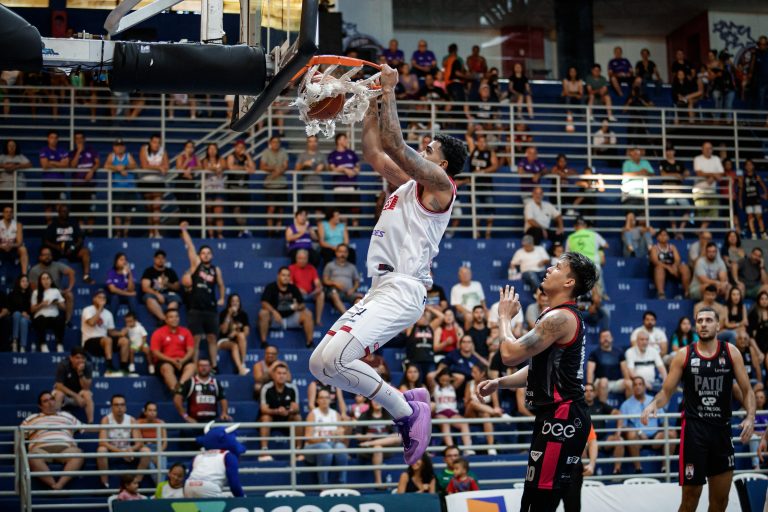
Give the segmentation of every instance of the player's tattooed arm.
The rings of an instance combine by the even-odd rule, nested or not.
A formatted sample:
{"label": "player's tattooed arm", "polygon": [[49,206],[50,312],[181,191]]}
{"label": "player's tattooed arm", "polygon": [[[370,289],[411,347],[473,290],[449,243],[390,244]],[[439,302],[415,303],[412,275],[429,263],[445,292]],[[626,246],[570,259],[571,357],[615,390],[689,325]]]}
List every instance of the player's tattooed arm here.
{"label": "player's tattooed arm", "polygon": [[383,150],[381,142],[381,136],[379,126],[379,120],[377,100],[374,98],[369,101],[369,107],[366,112],[363,122],[363,157],[373,168],[378,173],[392,185],[397,187],[410,180],[410,177],[396,164],[392,160]]}
{"label": "player's tattooed arm", "polygon": [[511,333],[507,322],[500,322],[503,340],[500,347],[502,360],[506,366],[516,366],[545,350],[554,343],[570,338],[569,334],[573,333],[573,316],[562,310],[554,310],[546,315],[533,329],[519,338],[515,338]]}

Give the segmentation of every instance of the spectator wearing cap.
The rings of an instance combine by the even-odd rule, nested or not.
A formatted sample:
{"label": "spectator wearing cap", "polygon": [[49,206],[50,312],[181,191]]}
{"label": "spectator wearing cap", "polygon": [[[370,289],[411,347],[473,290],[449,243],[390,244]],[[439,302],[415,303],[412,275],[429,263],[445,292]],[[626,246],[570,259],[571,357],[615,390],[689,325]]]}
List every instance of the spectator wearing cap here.
{"label": "spectator wearing cap", "polygon": [[177,309],[181,300],[178,294],[181,288],[178,276],[174,270],[167,265],[167,256],[165,250],[159,249],[154,254],[153,265],[144,270],[141,279],[141,291],[143,295],[143,300],[149,312],[161,323],[165,323],[165,311],[172,309]]}
{"label": "spectator wearing cap", "polygon": [[[227,189],[230,190],[230,201],[237,203],[245,202],[249,200],[249,196],[247,193],[249,180],[251,174],[255,173],[256,167],[254,162],[250,155],[247,153],[245,140],[239,138],[235,143],[234,150],[227,158],[227,170],[235,173],[228,172],[226,176],[226,181]],[[250,232],[246,229],[247,220],[243,215],[243,208],[237,205],[232,208],[235,215],[235,221],[241,230],[238,236],[250,236]]]}
{"label": "spectator wearing cap", "polygon": [[120,215],[124,213],[135,213],[137,196],[136,187],[136,177],[133,171],[137,166],[136,162],[131,154],[126,151],[126,146],[122,138],[118,138],[113,143],[113,150],[106,158],[104,168],[112,173],[112,209],[115,214],[114,223],[117,228],[115,232],[115,238],[126,238],[128,234],[128,229],[131,224],[131,217]]}
{"label": "spectator wearing cap", "polygon": [[54,130],[50,130],[47,136],[47,145],[41,149],[39,154],[40,166],[43,170],[41,177],[42,182],[36,186],[42,186],[42,195],[45,203],[44,208],[46,215],[46,219],[50,219],[50,215],[56,205],[62,198],[64,188],[63,184],[66,180],[64,169],[69,168],[70,164],[69,152],[65,149],[58,148],[59,138],[58,133]]}
{"label": "spectator wearing cap", "polygon": [[87,361],[85,349],[79,345],[71,348],[69,357],[57,364],[54,389],[51,394],[55,402],[56,410],[64,408],[80,408],[85,411],[86,421],[90,425],[94,420],[94,403],[91,388],[93,376],[92,365]]}
{"label": "spectator wearing cap", "polygon": [[[28,453],[35,455],[47,455],[47,458],[29,458],[29,467],[32,472],[50,472],[49,464],[54,462],[63,463],[62,472],[75,472],[82,468],[84,461],[79,455],[83,451],[78,448],[74,438],[74,433],[81,425],[80,421],[69,413],[60,410],[51,392],[43,391],[38,396],[39,413],[28,416],[22,423],[21,427],[35,427],[32,429],[23,431],[24,436],[29,442]],[[69,475],[63,475],[57,480],[54,476],[47,475],[39,477],[40,481],[52,490],[62,490],[73,477]]]}
{"label": "spectator wearing cap", "polygon": [[[106,308],[107,296],[105,290],[99,289],[93,296],[92,305],[83,309],[81,319],[82,345],[86,352],[95,357],[104,357],[106,361],[106,376],[119,376],[128,373],[130,350],[130,345],[126,329],[116,330],[112,313]],[[114,350],[119,351],[120,365],[120,372],[115,371],[112,360]]]}
{"label": "spectator wearing cap", "polygon": [[428,46],[425,40],[422,39],[418,41],[417,50],[413,52],[411,60],[411,67],[414,73],[420,78],[422,78],[428,74],[435,76],[438,70],[436,56],[431,50],[428,50]]}
{"label": "spectator wearing cap", "polygon": [[522,274],[523,282],[528,285],[531,291],[537,291],[545,275],[550,258],[545,249],[539,245],[534,245],[534,238],[530,235],[525,235],[522,239],[522,247],[515,252],[510,263],[510,268],[516,267]]}

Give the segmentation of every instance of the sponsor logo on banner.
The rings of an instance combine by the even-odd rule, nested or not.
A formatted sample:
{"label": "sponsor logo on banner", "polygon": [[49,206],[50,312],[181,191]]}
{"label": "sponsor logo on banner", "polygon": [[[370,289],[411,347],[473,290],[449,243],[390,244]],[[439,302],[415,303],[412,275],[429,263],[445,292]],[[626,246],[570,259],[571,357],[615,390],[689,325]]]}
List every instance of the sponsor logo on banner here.
{"label": "sponsor logo on banner", "polygon": [[538,461],[538,460],[542,454],[542,452],[540,451],[531,451],[530,453],[531,457],[534,461]]}
{"label": "sponsor logo on banner", "polygon": [[466,498],[466,506],[467,512],[507,512],[504,496],[491,496],[487,497]]}
{"label": "sponsor logo on banner", "polygon": [[686,464],[685,471],[685,478],[689,480],[694,478],[694,465],[692,464]]}

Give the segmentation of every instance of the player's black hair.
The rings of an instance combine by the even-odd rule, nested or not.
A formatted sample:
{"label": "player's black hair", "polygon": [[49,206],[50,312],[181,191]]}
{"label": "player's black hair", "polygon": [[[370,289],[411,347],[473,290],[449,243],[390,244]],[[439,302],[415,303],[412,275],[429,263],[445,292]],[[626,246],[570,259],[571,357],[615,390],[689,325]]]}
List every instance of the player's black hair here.
{"label": "player's black hair", "polygon": [[588,258],[580,253],[570,252],[565,252],[561,257],[569,264],[569,277],[573,278],[576,283],[572,292],[572,297],[578,297],[590,291],[594,286],[598,278],[595,264]]}
{"label": "player's black hair", "polygon": [[450,135],[442,133],[437,133],[433,140],[440,142],[440,148],[444,158],[448,162],[448,166],[446,170],[449,176],[453,177],[462,172],[464,169],[468,154],[466,143]]}
{"label": "player's black hair", "polygon": [[719,319],[720,321],[719,315],[715,309],[708,307],[703,307],[696,313],[696,317],[703,312],[709,312],[713,313],[714,316],[716,321],[719,322]]}

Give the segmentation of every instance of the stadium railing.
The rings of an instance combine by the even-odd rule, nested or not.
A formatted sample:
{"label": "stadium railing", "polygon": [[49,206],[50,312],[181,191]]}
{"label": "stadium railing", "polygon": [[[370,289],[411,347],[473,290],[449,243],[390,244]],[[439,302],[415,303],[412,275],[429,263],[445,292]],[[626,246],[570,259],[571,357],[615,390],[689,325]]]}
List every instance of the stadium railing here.
{"label": "stadium railing", "polygon": [[[299,455],[317,455],[323,453],[337,453],[338,450],[304,449],[296,448],[297,442],[305,439],[305,428],[317,424],[306,422],[276,422],[272,423],[241,423],[239,440],[250,450],[240,458],[240,475],[288,474],[288,483],[283,485],[245,485],[245,493],[260,494],[278,488],[315,492],[330,487],[307,482],[303,475],[325,472],[391,470],[404,471],[407,467],[401,463],[374,465],[359,461],[357,465],[337,466],[317,466],[296,464]],[[33,458],[49,458],[46,454],[28,454],[26,435],[36,427],[15,427],[16,459],[16,488],[21,498],[23,512],[44,508],[104,509],[108,495],[116,494],[116,489],[92,488],[65,489],[60,491],[42,490],[32,482],[35,478],[48,475],[56,477],[66,474],[76,477],[132,474],[150,476],[158,482],[165,480],[165,471],[160,467],[142,470],[111,469],[105,472],[91,469],[68,473],[52,469],[47,472],[31,472],[28,461]],[[524,442],[463,445],[459,448],[483,451],[494,447],[503,454],[472,461],[473,472],[520,467],[519,477],[479,478],[481,486],[491,487],[510,486],[524,480],[529,444],[524,436],[531,436],[533,417],[517,417],[450,420],[434,419],[433,425],[466,423],[478,426],[483,423],[493,423],[496,438],[507,436],[523,437]],[[616,445],[660,445],[652,456],[647,453],[635,458],[628,455],[619,459],[600,454],[597,464],[632,463],[636,461],[655,464],[660,470],[643,474],[668,482],[677,480],[675,447],[679,444],[679,414],[659,414],[659,430],[665,435],[660,440],[600,442],[599,447],[607,449]],[[255,447],[263,437],[246,433],[262,426],[288,430],[288,436],[271,436],[272,441],[280,439],[287,448],[270,448],[269,453],[285,465],[258,463],[258,457],[263,453]],[[172,442],[194,442],[194,437],[200,433],[202,424],[177,424],[141,425],[143,429],[155,427],[159,438],[161,429],[180,433],[179,437],[167,437]],[[360,436],[353,431],[362,427],[388,424],[392,422],[380,421],[344,421],[322,424],[324,428],[334,425],[345,428],[345,434],[334,436],[333,441],[347,442]],[[120,458],[136,453],[96,453],[97,438],[78,439],[85,460],[101,457]],[[158,448],[147,456],[183,461],[189,466],[197,451],[183,450],[163,451]],[[385,456],[400,457],[403,449],[399,446],[376,448],[345,448],[344,452],[349,455],[370,454],[380,450]],[[342,487],[371,490],[396,488],[397,480],[380,483],[345,483]],[[618,483],[635,474],[614,475],[609,473],[588,477],[608,483]],[[734,425],[733,436],[737,459],[754,457],[754,452],[739,451],[739,430]],[[618,419],[638,421],[638,415],[593,416],[593,419],[614,422]],[[442,448],[433,444],[428,451],[435,457],[435,467],[438,471],[444,467],[440,452]],[[125,428],[113,425],[84,425],[83,430],[93,432],[113,428]],[[104,497],[104,503],[78,503],[78,498]],[[153,495],[154,487],[146,487],[152,480],[144,480],[140,493]],[[614,433],[618,429],[611,423],[597,433]],[[52,508],[50,499],[68,498]],[[733,412],[738,419],[744,415],[744,410]],[[483,432],[472,432],[475,438],[483,436]],[[625,423],[624,431],[633,430]],[[439,438],[442,434],[434,433],[432,438]],[[453,431],[454,439],[458,433]]]}

